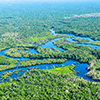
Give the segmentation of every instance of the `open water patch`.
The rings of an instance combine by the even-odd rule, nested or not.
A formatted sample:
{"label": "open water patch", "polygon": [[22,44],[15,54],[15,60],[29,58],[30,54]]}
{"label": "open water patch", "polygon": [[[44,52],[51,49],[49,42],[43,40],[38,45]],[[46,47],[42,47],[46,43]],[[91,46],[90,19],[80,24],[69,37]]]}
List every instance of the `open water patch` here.
{"label": "open water patch", "polygon": [[[13,72],[17,70],[17,71],[20,70],[24,70],[26,73],[28,70],[28,68],[38,67],[38,68],[42,70],[45,69],[51,69],[53,65],[56,66],[60,67],[61,65],[65,65],[65,66],[76,63],[77,61],[70,59],[63,63],[59,64],[44,64],[32,66],[29,67],[30,66],[19,68],[18,66],[21,60],[26,60],[30,58],[25,58],[21,57],[21,58],[17,58],[5,56],[5,52],[9,49],[5,49],[5,50],[0,51],[0,55],[10,58],[18,60],[19,59],[19,63],[18,61],[17,66],[16,68],[3,71],[0,72],[0,76],[1,75],[6,72]],[[76,73],[76,75],[84,78],[85,79],[89,79],[87,80],[94,81],[86,76],[85,75],[87,72],[86,67],[87,69],[88,65],[87,63],[78,63],[77,66],[76,64],[74,69],[76,72],[80,71],[78,72],[80,73]],[[58,47],[53,44],[53,42],[54,42],[61,39],[62,38],[57,38],[55,39],[54,39],[44,44],[40,45],[41,48],[49,48],[53,51],[55,51],[51,48],[55,48],[62,52],[62,51],[66,51],[64,50],[63,49]],[[78,43],[70,38],[65,38],[69,41],[67,42],[75,42],[75,45],[86,45],[90,47],[96,49],[94,48],[99,48],[100,50],[100,46],[92,45],[90,45],[82,43],[78,44]],[[72,34],[67,34],[65,35],[73,36],[80,39],[87,39],[90,41],[88,42],[92,42],[95,40],[93,40],[88,37],[84,37],[76,36]],[[29,48],[29,53],[39,53],[37,51],[31,48]],[[14,72],[13,75],[10,77],[14,79],[15,78],[17,78],[17,76]],[[19,71],[18,75],[21,74],[25,73],[23,71]],[[55,31],[52,32],[56,34],[53,35],[57,35],[55,32]]]}

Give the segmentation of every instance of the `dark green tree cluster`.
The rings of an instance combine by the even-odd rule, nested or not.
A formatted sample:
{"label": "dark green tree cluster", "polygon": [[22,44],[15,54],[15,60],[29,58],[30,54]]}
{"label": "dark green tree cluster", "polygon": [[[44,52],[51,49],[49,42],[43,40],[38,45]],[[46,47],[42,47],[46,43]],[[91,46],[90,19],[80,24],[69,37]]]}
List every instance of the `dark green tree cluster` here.
{"label": "dark green tree cluster", "polygon": [[0,65],[6,65],[15,64],[19,61],[9,58],[5,57],[0,55]]}
{"label": "dark green tree cluster", "polygon": [[[26,45],[26,41],[35,38],[39,37],[39,38],[51,36],[50,29],[53,28],[56,32],[65,33],[69,32],[74,34],[84,36],[88,36],[96,40],[99,40],[100,31],[99,27],[100,25],[99,20],[100,22],[100,18],[97,12],[100,12],[99,8],[100,8],[97,2],[95,2],[94,9],[91,2],[90,1],[88,7],[86,3],[83,4],[79,3],[72,4],[72,3],[50,3],[45,4],[45,3],[23,3],[19,4],[17,3],[10,6],[6,4],[1,4],[0,9],[0,14],[1,12],[0,19],[0,48],[11,47],[16,47],[16,46],[21,44]],[[82,17],[73,17],[76,15],[80,15],[89,14],[93,13],[94,15],[95,11],[98,16]],[[58,7],[59,5],[59,9]],[[78,6],[78,10],[77,8]],[[40,44],[39,42],[38,44]],[[90,8],[92,9],[89,9]]]}
{"label": "dark green tree cluster", "polygon": [[84,100],[82,99],[88,100],[92,99],[93,100],[99,100],[100,98],[100,91],[99,86],[100,88],[100,83],[96,83],[84,80],[84,79],[77,77],[76,76],[72,74],[68,74],[58,73],[51,72],[40,70],[35,70],[33,69],[29,71],[22,76],[17,78],[18,79],[13,80],[9,80],[9,82],[3,83],[0,84],[0,98],[1,100],[8,99],[8,100],[15,99],[22,99],[27,100],[32,99],[36,100],[39,99],[58,100],[58,99],[65,100],[79,100],[77,99]]}
{"label": "dark green tree cluster", "polygon": [[43,59],[42,61],[38,60],[22,60],[19,65],[19,67],[24,67],[37,65],[44,64],[52,64],[59,63],[63,63],[67,61],[67,59]]}
{"label": "dark green tree cluster", "polygon": [[0,71],[10,69],[16,68],[17,66],[16,65],[18,61],[19,60],[16,60],[2,56],[0,54]]}

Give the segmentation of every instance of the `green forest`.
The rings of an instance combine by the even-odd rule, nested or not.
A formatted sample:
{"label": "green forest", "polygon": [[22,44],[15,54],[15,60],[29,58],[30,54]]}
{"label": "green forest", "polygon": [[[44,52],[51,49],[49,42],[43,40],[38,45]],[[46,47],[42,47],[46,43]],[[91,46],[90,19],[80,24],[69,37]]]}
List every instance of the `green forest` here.
{"label": "green forest", "polygon": [[[0,100],[100,100],[100,41],[100,7],[99,2],[90,1],[76,2],[71,2],[18,2],[14,3],[0,2],[0,61]],[[87,72],[85,75],[88,79],[83,79],[85,78],[77,75],[81,72],[74,70],[77,65],[86,64],[89,66],[85,69]],[[76,62],[68,65],[64,65],[68,60],[76,61]],[[45,69],[40,69],[40,65],[47,65]],[[88,80],[90,78],[92,81]],[[58,66],[54,64],[60,65]]]}
{"label": "green forest", "polygon": [[[82,99],[91,100],[99,100],[100,98],[100,91],[99,86],[100,88],[100,83],[96,83],[88,81],[76,76],[71,73],[70,74],[68,73],[66,68],[60,68],[62,69],[57,69],[58,70],[57,73],[55,68],[53,71],[52,69],[48,71],[49,70],[37,70],[31,69],[29,72],[25,73],[24,74],[24,75],[15,80],[10,80],[9,82],[3,83],[0,84],[0,99],[3,100],[6,98],[9,100],[17,99],[18,100],[30,99],[39,100],[41,97],[41,100],[46,99],[44,100],[50,99],[54,100],[54,99],[58,100],[58,99],[62,100],[66,99],[67,100],[84,100]],[[67,66],[70,67],[72,66]],[[61,70],[63,69],[64,71]]]}

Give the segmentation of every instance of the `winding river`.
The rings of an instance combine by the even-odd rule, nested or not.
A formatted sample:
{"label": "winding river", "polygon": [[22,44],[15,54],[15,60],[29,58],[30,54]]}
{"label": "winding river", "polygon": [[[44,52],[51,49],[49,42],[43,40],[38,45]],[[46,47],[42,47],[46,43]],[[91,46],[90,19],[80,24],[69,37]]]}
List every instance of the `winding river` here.
{"label": "winding river", "polygon": [[[22,59],[26,60],[30,58],[22,58],[24,57],[19,58],[7,57],[10,58],[18,60],[18,59],[21,60],[17,63],[17,67],[15,69],[11,69],[3,71],[0,72],[0,76],[1,75],[6,72],[12,72],[16,70],[23,70],[28,71],[28,69],[26,68],[38,67],[42,70],[47,68],[50,69],[51,69],[53,65],[57,66],[64,65],[66,66],[67,65],[73,64],[77,62],[77,61],[70,59],[69,59],[65,62],[61,64],[45,64],[37,65],[29,67],[29,66],[23,68],[19,68],[18,66],[20,62]],[[80,72],[75,74],[78,76],[80,76],[84,78],[85,79],[87,79],[91,81],[95,81],[91,79],[84,75],[87,73],[86,67],[87,69],[88,65],[87,63],[80,63],[74,66],[76,67],[74,69],[77,73],[78,71]],[[63,49],[58,47],[54,45],[53,46],[53,42],[58,40],[62,38],[57,38],[55,39],[54,39],[44,44],[40,45],[40,47],[45,48],[49,48],[53,51],[52,47],[53,48],[55,48],[59,50],[60,51],[65,51]],[[73,36],[80,39],[87,39],[90,41],[88,42],[92,42],[95,41],[89,38],[90,37],[86,37],[74,36],[76,35],[66,33],[66,35]],[[99,50],[100,48],[100,46],[94,45],[83,44],[85,43],[84,42],[80,44],[80,45],[85,45],[86,45],[94,49],[98,48]],[[79,45],[78,41],[77,43],[77,41],[75,41],[70,38],[66,37],[66,38],[68,41],[69,42],[75,42],[75,45]],[[30,47],[29,53],[39,53],[37,51],[31,48]],[[5,49],[5,50],[0,51],[0,55],[5,56],[4,52],[5,53],[8,49]],[[52,29],[50,30],[52,34],[56,36],[58,34],[56,33]],[[17,78],[17,74],[16,76],[14,72],[13,75],[10,77],[14,79],[15,78]],[[25,72],[19,71],[19,74],[23,74]],[[25,50],[24,52],[26,52]]]}

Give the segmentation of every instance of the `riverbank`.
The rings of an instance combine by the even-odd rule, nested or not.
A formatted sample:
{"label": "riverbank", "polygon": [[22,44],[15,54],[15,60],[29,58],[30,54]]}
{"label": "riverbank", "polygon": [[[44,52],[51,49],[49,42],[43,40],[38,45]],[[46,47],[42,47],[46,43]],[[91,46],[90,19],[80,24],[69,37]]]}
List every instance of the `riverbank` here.
{"label": "riverbank", "polygon": [[90,44],[100,46],[100,41],[96,41],[89,43],[84,43],[86,44]]}
{"label": "riverbank", "polygon": [[86,76],[96,81],[100,81],[100,59],[90,62],[89,66],[87,67],[88,73],[87,72]]}
{"label": "riverbank", "polygon": [[[50,66],[49,67],[50,70],[54,64],[54,66],[64,65],[68,65],[76,63],[77,61],[82,62],[75,65],[74,71],[79,72],[75,74],[78,76],[84,77],[82,78],[87,79],[91,81],[93,81],[84,75],[87,73],[87,70],[84,68],[88,67],[88,64],[85,64],[92,60],[97,58],[95,57],[96,51],[86,46],[83,46],[83,42],[89,42],[94,41],[86,37],[82,37],[78,38],[72,35],[72,36],[68,34],[69,35],[64,34],[60,34],[56,35],[56,32],[55,35],[57,36],[55,36],[52,38],[47,39],[46,41],[41,41],[45,39],[40,40],[40,42],[36,42],[34,45],[27,47],[20,46],[16,48],[11,48],[0,52],[1,55],[6,56],[9,58],[15,59],[18,60],[19,58],[19,62],[17,63],[17,67],[15,69],[11,69],[7,70],[8,71],[12,71],[16,70],[23,69],[27,70],[27,68],[37,67],[41,69],[46,69],[46,66]],[[51,61],[48,65],[48,60],[44,64],[44,59],[63,59],[65,58],[69,60],[62,62],[61,60],[59,65],[58,63],[60,61],[54,62],[56,63],[51,63]],[[38,64],[33,61],[35,60],[33,59],[38,59]],[[81,42],[80,45],[77,45],[77,40],[79,43],[79,41]],[[2,73],[7,71],[6,70],[2,72],[0,73]],[[71,42],[75,41],[75,43],[71,43]],[[43,59],[43,63],[41,63],[42,61]],[[92,52],[94,53],[93,55],[92,53]],[[21,67],[25,66],[24,67],[24,68]],[[35,65],[33,64],[35,63]],[[23,58],[24,57],[26,58]]]}

